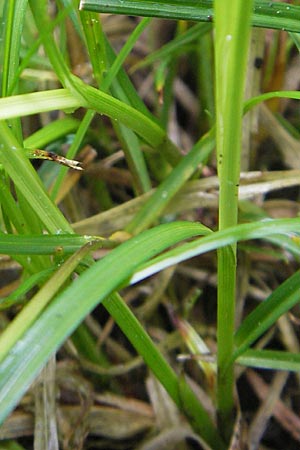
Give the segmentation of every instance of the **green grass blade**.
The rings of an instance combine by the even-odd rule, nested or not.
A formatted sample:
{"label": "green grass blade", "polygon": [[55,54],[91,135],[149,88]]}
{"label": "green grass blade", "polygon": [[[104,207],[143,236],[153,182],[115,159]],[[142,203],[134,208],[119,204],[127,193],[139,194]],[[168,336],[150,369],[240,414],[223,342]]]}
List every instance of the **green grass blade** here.
{"label": "green grass blade", "polygon": [[[114,121],[113,124],[123,148],[128,165],[133,178],[134,186],[137,193],[144,193],[151,189],[151,183],[144,158],[139,141],[134,133],[129,129],[123,125],[119,124]],[[108,72],[100,86],[103,91],[111,90],[113,94],[117,94],[116,97],[125,102],[129,103],[125,93],[118,82],[117,76],[127,56],[128,56],[140,35],[150,23],[150,19],[143,19],[137,26],[131,34],[129,38],[126,42],[108,70]]]}
{"label": "green grass blade", "polygon": [[[9,94],[10,96],[14,92],[19,80],[21,75],[25,68],[29,66],[30,62],[34,67],[35,63],[39,68],[43,67],[48,70],[51,70],[51,64],[44,58],[38,55],[37,56],[37,51],[42,42],[41,36],[39,37],[29,44],[26,53],[21,46],[20,53],[22,59],[17,70],[16,71],[13,79],[11,80]],[[60,11],[56,18],[52,20],[49,26],[48,32],[51,32],[57,25],[61,23],[63,19],[67,16],[70,11],[70,8],[65,8],[64,10]]]}
{"label": "green grass blade", "polygon": [[0,120],[5,120],[22,116],[26,116],[48,111],[59,110],[73,111],[83,106],[81,100],[73,96],[68,89],[56,89],[54,90],[44,91],[19,95],[0,99]]}
{"label": "green grass blade", "polygon": [[173,400],[182,411],[187,415],[197,432],[214,448],[223,448],[224,446],[207,413],[201,405],[187,383],[183,380],[178,380],[178,376],[171,368],[138,321],[120,296],[115,294],[104,300],[103,304],[110,314],[115,320],[124,333],[165,388]]}
{"label": "green grass blade", "polygon": [[[180,0],[161,0],[158,7],[157,1],[153,0],[145,0],[141,1],[131,0],[125,0],[121,2],[118,0],[110,0],[103,2],[96,0],[81,0],[80,4],[80,8],[99,12],[164,18],[170,19],[210,22],[214,20],[213,0],[187,0],[183,2]],[[299,31],[300,7],[284,3],[279,3],[272,1],[265,1],[257,0],[254,5],[252,20],[253,25],[259,27],[277,29],[298,33]]]}
{"label": "green grass blade", "polygon": [[[2,19],[2,23],[5,27],[3,61],[0,62],[1,67],[3,65],[1,72],[2,72],[2,96],[4,97],[10,95],[13,82],[19,66],[21,42],[22,34],[27,6],[27,0],[12,0],[11,2],[7,2],[7,7],[3,8],[6,13]],[[11,128],[20,144],[23,140],[20,118],[18,118],[10,122]],[[18,88],[17,82],[14,88],[14,92],[17,92]]]}
{"label": "green grass blade", "polygon": [[274,324],[279,317],[299,302],[300,288],[300,273],[298,271],[294,274],[283,283],[262,303],[251,313],[245,319],[240,326],[235,335],[235,341],[236,349],[234,353],[234,358],[236,358],[251,346],[267,329]]}
{"label": "green grass blade", "polygon": [[[51,355],[75,329],[87,314],[118,287],[122,281],[125,282],[139,265],[171,245],[182,240],[203,233],[202,225],[180,222],[160,226],[145,232],[121,245],[105,257],[97,262],[88,269],[52,302],[31,327],[19,340],[13,349],[3,345],[3,336],[10,333],[10,326],[0,338],[0,347],[3,352],[10,352],[0,365],[0,397],[1,401],[0,422],[4,419],[20,398],[39,371]],[[30,316],[30,302],[26,308]],[[24,349],[26,349],[26,358],[24,358]]]}
{"label": "green grass blade", "polygon": [[51,30],[51,23],[50,19],[47,14],[47,1],[43,0],[29,0],[30,7],[35,20],[36,26],[39,31],[45,49],[55,72],[64,87],[72,89],[73,85],[72,80],[72,76],[64,57],[61,52],[60,52],[51,32],[48,30]]}
{"label": "green grass blade", "polygon": [[57,293],[78,265],[92,250],[97,248],[97,243],[95,244],[88,244],[80,249],[75,253],[64,263],[60,267],[57,271],[45,284],[31,300],[21,311],[2,333],[0,338],[1,342],[0,357],[0,362],[5,358],[10,350],[15,344],[17,345],[24,333],[28,330],[50,301]]}
{"label": "green grass blade", "polygon": [[137,63],[133,66],[132,71],[140,69],[152,64],[158,60],[162,60],[167,57],[173,56],[175,54],[183,52],[186,45],[191,43],[202,37],[212,29],[211,24],[205,24],[201,23],[193,26],[183,33],[177,36],[172,40],[157,50],[152,52],[148,55],[141,61]]}
{"label": "green grass blade", "polygon": [[91,10],[101,12],[119,14],[134,15],[152,17],[157,17],[170,19],[187,20],[212,21],[213,9],[212,1],[203,0],[199,2],[195,0],[186,0],[183,2],[180,0],[172,0],[170,1],[162,0],[158,3],[152,0],[144,0],[140,1],[132,0],[126,0],[121,3],[117,0],[111,0],[107,1],[103,4],[97,0],[81,0],[79,8],[83,10]]}
{"label": "green grass blade", "polygon": [[171,142],[167,136],[166,131],[161,128],[157,123],[150,119],[139,111],[113,97],[90,86],[84,84],[81,80],[74,77],[73,79],[78,95],[82,100],[82,106],[92,109],[102,114],[104,114],[123,124],[134,131],[152,147],[159,149],[161,149],[162,154],[175,166],[181,158],[180,153],[177,147]]}
{"label": "green grass blade", "polygon": [[238,225],[227,229],[215,232],[203,237],[199,240],[183,244],[181,246],[166,252],[162,255],[155,258],[141,267],[131,279],[130,282],[132,284],[142,280],[166,268],[207,252],[245,240],[269,238],[270,236],[282,233],[288,235],[292,241],[295,232],[300,233],[300,219],[277,219]]}
{"label": "green grass blade", "polygon": [[[6,16],[4,47],[4,52],[2,72],[2,96],[5,97],[10,90],[11,84],[15,74],[18,68],[21,42],[21,37],[28,0],[12,0],[7,3]],[[1,19],[5,21],[5,17]]]}
{"label": "green grass blade", "polygon": [[[22,234],[28,231],[26,225],[25,227],[26,222],[22,213],[19,208],[16,207],[16,202],[10,190],[5,176],[2,170],[0,181],[0,201],[1,205],[7,216],[10,222],[18,233]],[[5,231],[10,231],[8,226]]]}
{"label": "green grass blade", "polygon": [[248,112],[251,108],[264,101],[274,98],[287,98],[300,100],[300,92],[298,91],[276,91],[272,92],[268,92],[255,97],[252,97],[244,103],[244,113]]}
{"label": "green grass blade", "polygon": [[135,132],[150,145],[159,148],[160,146],[172,164],[176,164],[181,158],[178,148],[168,139],[165,131],[158,124],[130,106],[113,97],[90,86],[85,85],[82,81],[74,77],[74,83],[77,89],[78,95],[72,93],[67,89],[61,89],[21,95],[0,99],[0,120],[3,120],[20,116],[25,116],[59,109],[72,111],[81,107],[85,107],[110,117],[114,120],[119,121]]}
{"label": "green grass blade", "polygon": [[[65,158],[74,159],[81,145],[90,125],[95,114],[92,110],[86,112],[84,117],[81,121],[78,127],[73,141],[69,148]],[[53,187],[51,191],[51,197],[54,201],[56,199],[65,177],[68,171],[68,168],[64,166],[61,166],[58,174],[55,180]]]}
{"label": "green grass blade", "polygon": [[150,19],[146,18],[141,21],[133,31],[130,35],[127,41],[124,45],[120,51],[118,55],[109,69],[107,74],[104,80],[101,84],[101,90],[107,91],[121,68],[123,63],[135,44],[142,33],[150,23]]}
{"label": "green grass blade", "polygon": [[105,45],[101,22],[96,14],[85,11],[82,11],[80,15],[81,17],[81,22],[84,33],[91,64],[93,69],[93,75],[96,82],[98,86],[100,86],[105,72],[107,67],[106,58]]}
{"label": "green grass blade", "polygon": [[[126,97],[127,103],[142,113],[150,119],[157,123],[159,123],[157,119],[154,115],[150,113],[145,104],[141,99],[138,94],[136,90],[124,69],[120,68],[117,74],[116,78],[112,83],[113,89],[117,83],[118,90],[122,90],[125,98],[121,98],[124,102]],[[116,56],[115,52],[107,39],[106,40],[106,49],[108,62],[111,67],[115,61],[118,56]]]}
{"label": "green grass blade", "polygon": [[49,232],[53,234],[63,231],[67,233],[72,231],[70,226],[62,214],[51,201],[35,171],[21,148],[5,122],[0,121],[0,162],[9,176],[10,176],[30,207],[39,218]]}
{"label": "green grass blade", "polygon": [[[20,286],[19,286],[10,294],[7,297],[0,299],[0,310],[7,309],[14,305],[27,302],[29,295],[29,293],[32,289],[42,285],[53,273],[57,267],[51,267],[35,273],[24,280]],[[27,293],[28,297],[26,297]]]}
{"label": "green grass blade", "polygon": [[147,192],[151,189],[151,181],[148,172],[144,156],[142,151],[141,144],[135,133],[128,128],[121,124],[114,124],[115,130],[123,149],[130,172],[133,178],[133,185],[135,189],[136,195],[141,194]]}
{"label": "green grass blade", "polygon": [[135,215],[132,221],[127,225],[126,230],[131,233],[136,234],[148,227],[152,223],[159,218],[160,215],[174,196],[192,175],[196,170],[199,164],[207,159],[214,147],[215,143],[213,132],[211,132],[198,141],[195,145],[170,174],[158,187],[149,199]]}
{"label": "green grass blade", "polygon": [[262,350],[250,350],[250,349],[237,358],[237,363],[248,367],[252,367],[265,369],[282,370],[298,372],[300,371],[300,354],[282,351]]}
{"label": "green grass blade", "polygon": [[72,0],[61,0],[61,2],[64,6],[64,7],[63,11],[67,10],[69,15],[70,20],[71,20],[77,33],[83,41],[84,37],[84,36],[81,24],[79,19],[78,4],[77,0],[76,1]]}
{"label": "green grass blade", "polygon": [[[86,85],[78,79],[72,75],[59,51],[51,33],[48,32],[50,25],[46,12],[46,2],[42,1],[31,0],[30,4],[36,21],[36,25],[39,31],[49,58],[58,77],[64,86],[70,88],[70,94],[73,99],[69,97],[70,104],[64,107],[76,108],[83,105],[89,109],[94,109],[101,114],[106,114],[113,119],[121,122],[126,126],[134,131],[150,144],[159,147],[162,151],[170,160],[172,164],[176,164],[181,158],[180,153],[176,146],[170,142],[165,132],[151,120],[146,117],[141,113],[106,94]],[[8,118],[9,114],[6,107],[10,106],[10,112],[15,116],[16,114],[23,115],[49,110],[52,110],[47,103],[43,105],[41,104],[34,109],[32,103],[30,111],[26,111],[28,105],[28,101],[35,99],[37,101],[38,97],[34,94],[28,94],[34,97],[24,99],[24,103],[20,102],[16,109],[16,104],[7,103],[0,105],[7,111],[3,118]],[[56,109],[61,109],[58,105],[56,105]],[[103,109],[98,107],[102,104]],[[45,96],[42,97],[45,103]],[[19,99],[14,99],[18,102]]]}
{"label": "green grass blade", "polygon": [[[65,62],[63,57],[58,48],[52,35],[47,32],[50,26],[48,17],[46,14],[46,1],[31,0],[30,2],[32,11],[35,18],[36,25],[42,37],[44,47],[55,71],[59,79],[65,88],[69,88],[71,93],[82,103],[85,107],[107,115],[113,119],[121,123],[134,131],[148,143],[152,146],[157,147],[174,166],[181,158],[180,152],[176,146],[169,140],[165,131],[154,122],[137,110],[92,87],[85,84],[78,78],[72,75]],[[101,110],[98,109],[101,104]]]}
{"label": "green grass blade", "polygon": [[24,140],[24,147],[34,149],[41,149],[53,142],[67,135],[68,134],[76,131],[78,127],[80,122],[76,119],[71,117],[68,117],[51,122],[32,134]]}
{"label": "green grass blade", "polygon": [[85,244],[97,241],[100,247],[111,248],[114,246],[113,241],[89,236],[80,236],[72,234],[64,235],[60,234],[56,235],[20,235],[0,234],[0,253],[8,255],[48,255],[61,254],[61,255],[73,253]]}
{"label": "green grass blade", "polygon": [[199,116],[199,120],[201,124],[201,130],[205,130],[213,126],[215,121],[215,86],[211,81],[214,77],[214,54],[213,33],[209,32],[197,40],[197,77],[198,95],[201,107]]}

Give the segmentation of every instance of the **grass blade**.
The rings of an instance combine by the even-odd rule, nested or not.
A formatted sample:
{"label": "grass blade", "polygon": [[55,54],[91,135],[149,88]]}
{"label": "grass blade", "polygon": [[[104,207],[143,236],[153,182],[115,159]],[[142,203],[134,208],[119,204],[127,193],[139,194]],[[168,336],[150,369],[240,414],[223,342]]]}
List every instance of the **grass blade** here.
{"label": "grass blade", "polygon": [[[157,1],[153,0],[146,0],[137,2],[136,0],[124,0],[122,3],[118,0],[109,0],[101,3],[97,0],[81,0],[80,4],[80,8],[99,12],[164,18],[171,19],[210,22],[214,20],[213,0],[187,0],[183,2],[179,0],[161,0],[159,4],[159,8],[157,8]],[[257,0],[254,5],[252,20],[252,24],[258,27],[278,29],[298,33],[299,31],[300,8],[299,6],[271,1],[263,1]]]}
{"label": "grass blade", "polygon": [[17,235],[4,234],[0,236],[0,253],[8,255],[31,255],[35,254],[39,255],[56,254],[54,253],[65,254],[73,253],[78,250],[82,246],[92,242],[98,241],[100,246],[104,245],[106,247],[110,248],[114,245],[113,241],[96,237],[84,236],[80,236],[72,234],[64,235],[60,234],[56,235]]}
{"label": "grass blade", "polygon": [[171,397],[177,405],[189,418],[195,429],[203,438],[215,448],[223,448],[223,444],[212,424],[211,420],[184,379],[180,380],[153,343],[141,325],[137,320],[123,300],[116,294],[104,300],[104,305],[108,311],[118,324],[130,341],[165,388]]}
{"label": "grass blade", "polygon": [[282,233],[287,235],[292,239],[296,230],[299,234],[300,226],[300,219],[280,219],[276,220],[271,220],[238,225],[234,227],[212,233],[202,233],[206,235],[199,240],[183,244],[179,247],[166,252],[162,255],[157,257],[140,267],[130,281],[132,284],[142,280],[164,269],[204,253],[226,246],[234,244],[239,241],[254,239],[269,238],[270,236]]}
{"label": "grass blade", "polygon": [[[123,282],[130,277],[138,265],[155,255],[170,245],[203,232],[203,227],[197,224],[181,223],[180,222],[160,226],[155,229],[149,230],[130,240],[121,245],[105,257],[93,265],[56,298],[31,327],[27,334],[22,336],[16,345],[15,349],[2,345],[6,333],[10,333],[10,326],[0,338],[0,346],[3,352],[11,352],[0,364],[0,395],[1,401],[0,422],[6,417],[50,356],[76,328],[88,313]],[[28,315],[30,316],[30,302],[27,306]],[[24,358],[24,347],[26,351],[26,358]]]}
{"label": "grass blade", "polygon": [[248,350],[242,355],[237,358],[237,363],[248,367],[252,367],[266,369],[280,370],[284,370],[298,372],[300,371],[300,354],[280,351],[264,350]]}
{"label": "grass blade", "polygon": [[183,187],[186,182],[196,170],[199,164],[207,159],[214,147],[215,142],[213,133],[209,133],[197,142],[191,150],[170,174],[159,186],[149,199],[135,215],[132,221],[126,227],[127,231],[131,233],[136,234],[145,229],[157,219],[177,192]]}
{"label": "grass blade", "polygon": [[0,121],[0,134],[2,142],[0,146],[0,162],[19,190],[30,206],[30,208],[39,218],[49,232],[53,234],[63,231],[67,233],[72,231],[70,226],[60,211],[54,205],[45,191],[43,186],[35,171],[26,156],[24,151],[20,147],[18,142],[5,122]]}
{"label": "grass blade", "polygon": [[299,302],[300,288],[300,274],[299,270],[283,283],[262,303],[244,320],[235,335],[235,344],[237,348],[234,353],[234,358],[236,358],[249,348],[268,328],[274,324],[279,317]]}

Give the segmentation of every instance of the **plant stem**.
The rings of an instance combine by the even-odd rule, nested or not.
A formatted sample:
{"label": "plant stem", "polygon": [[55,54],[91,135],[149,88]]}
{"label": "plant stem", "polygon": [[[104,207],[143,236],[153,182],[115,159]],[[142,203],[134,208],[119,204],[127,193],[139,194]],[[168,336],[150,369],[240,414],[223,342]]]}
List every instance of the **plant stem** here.
{"label": "plant stem", "polygon": [[[252,9],[252,0],[215,0],[215,37],[216,89],[216,133],[218,168],[220,183],[219,212],[219,226],[220,230],[236,225],[237,221],[238,190],[240,167],[240,154],[243,96]],[[232,358],[234,347],[235,291],[236,287],[236,245],[218,250],[218,328],[217,332],[218,344],[218,373],[217,404],[221,429],[226,439],[230,438],[232,427],[234,376]]]}

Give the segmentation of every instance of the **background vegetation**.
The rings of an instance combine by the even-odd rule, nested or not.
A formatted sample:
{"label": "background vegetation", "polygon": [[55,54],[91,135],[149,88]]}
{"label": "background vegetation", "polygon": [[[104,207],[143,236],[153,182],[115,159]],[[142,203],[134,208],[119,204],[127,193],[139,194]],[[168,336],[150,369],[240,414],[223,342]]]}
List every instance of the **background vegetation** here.
{"label": "background vegetation", "polygon": [[296,2],[232,1],[144,1],[56,0],[1,0],[0,187],[1,219],[0,227],[1,279],[0,393],[1,449],[61,449],[102,448],[154,449],[297,448],[299,439],[299,323],[297,306],[300,292],[299,261],[299,91],[298,64],[300,6]]}

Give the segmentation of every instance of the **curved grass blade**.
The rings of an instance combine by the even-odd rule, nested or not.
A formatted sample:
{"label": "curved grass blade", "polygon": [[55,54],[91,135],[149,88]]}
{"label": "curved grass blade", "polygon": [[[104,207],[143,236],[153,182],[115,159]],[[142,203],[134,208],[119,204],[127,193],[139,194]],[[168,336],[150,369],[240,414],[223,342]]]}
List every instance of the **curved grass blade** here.
{"label": "curved grass blade", "polygon": [[300,232],[300,219],[288,219],[266,220],[259,222],[254,222],[247,224],[242,224],[235,227],[231,227],[224,230],[215,232],[203,237],[166,252],[164,254],[153,259],[139,268],[130,280],[130,284],[134,284],[166,268],[207,252],[217,249],[224,246],[233,244],[239,241],[254,239],[268,238],[273,235],[277,235],[281,233],[286,235],[293,239],[295,234]]}
{"label": "curved grass blade", "polygon": [[151,146],[161,148],[172,165],[177,164],[181,158],[181,154],[175,144],[170,141],[165,131],[154,121],[144,114],[125,103],[97,89],[87,85],[78,78],[73,77],[74,85],[72,92],[68,89],[60,89],[20,95],[7,98],[0,99],[0,120],[4,120],[21,116],[25,116],[59,109],[68,110],[71,112],[81,107],[85,107],[93,110],[100,114],[104,114],[113,119],[122,123],[134,131]]}
{"label": "curved grass blade", "polygon": [[262,368],[266,369],[281,370],[300,372],[300,354],[283,351],[263,350],[257,350],[249,349],[237,358],[237,363],[248,367]]}
{"label": "curved grass blade", "polygon": [[279,317],[299,302],[300,296],[300,272],[298,271],[294,274],[283,283],[262,303],[251,313],[245,319],[240,326],[235,335],[235,344],[237,348],[234,353],[234,360],[252,345],[268,328],[274,324]]}
{"label": "curved grass blade", "polygon": [[[34,378],[50,356],[77,327],[87,314],[123,282],[130,277],[139,265],[168,247],[184,239],[198,235],[203,233],[203,226],[196,224],[178,222],[159,226],[145,232],[124,243],[93,265],[87,270],[64,291],[58,295],[32,326],[28,332],[20,338],[14,348],[5,347],[6,356],[0,364],[0,401],[1,405],[0,416],[0,422],[5,418],[26,390]],[[4,351],[3,341],[6,333],[10,333],[8,327],[6,332],[0,336],[0,348]],[[30,314],[30,302],[26,307]]]}
{"label": "curved grass blade", "polygon": [[274,98],[286,98],[300,100],[300,92],[298,91],[274,91],[272,92],[268,92],[255,97],[253,97],[248,100],[244,103],[244,113],[248,112],[251,108],[264,101]]}

